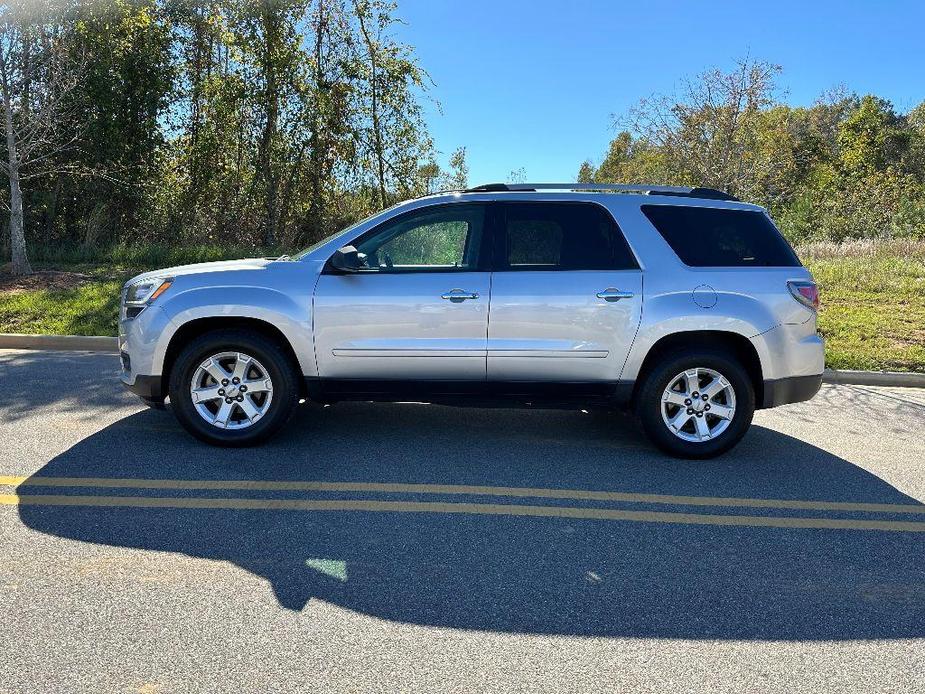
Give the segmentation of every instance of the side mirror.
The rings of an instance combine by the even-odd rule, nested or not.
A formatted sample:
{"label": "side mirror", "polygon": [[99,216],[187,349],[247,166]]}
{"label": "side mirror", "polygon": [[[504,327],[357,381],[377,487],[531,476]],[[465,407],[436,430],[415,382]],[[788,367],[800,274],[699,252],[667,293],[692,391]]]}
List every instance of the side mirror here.
{"label": "side mirror", "polygon": [[350,244],[339,249],[331,256],[330,261],[332,267],[341,272],[356,272],[364,267],[365,255],[359,253],[355,247]]}

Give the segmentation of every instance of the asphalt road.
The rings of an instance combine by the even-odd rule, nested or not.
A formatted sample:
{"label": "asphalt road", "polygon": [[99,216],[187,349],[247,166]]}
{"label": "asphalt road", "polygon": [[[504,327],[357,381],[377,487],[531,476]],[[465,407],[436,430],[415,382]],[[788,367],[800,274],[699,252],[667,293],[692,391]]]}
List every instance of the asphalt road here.
{"label": "asphalt road", "polygon": [[0,692],[494,691],[922,692],[925,688],[925,391],[827,385],[813,402],[758,413],[752,431],[733,453],[711,462],[669,460],[649,446],[631,419],[617,414],[537,410],[466,410],[419,404],[303,406],[286,433],[261,449],[217,450],[191,440],[166,412],[148,411],[120,389],[111,355],[6,351],[0,359]]}

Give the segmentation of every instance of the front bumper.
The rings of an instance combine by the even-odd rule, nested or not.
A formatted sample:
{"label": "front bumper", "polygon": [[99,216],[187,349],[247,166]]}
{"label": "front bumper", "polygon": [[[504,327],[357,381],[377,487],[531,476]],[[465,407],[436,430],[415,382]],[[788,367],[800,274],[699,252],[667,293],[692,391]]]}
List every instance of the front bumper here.
{"label": "front bumper", "polygon": [[822,374],[807,376],[798,376],[764,381],[762,408],[769,408],[787,404],[805,401],[814,397],[821,387],[822,381]]}
{"label": "front bumper", "polygon": [[139,396],[147,405],[161,408],[166,394],[163,388],[161,375],[162,357],[159,345],[164,335],[169,333],[168,329],[170,322],[163,310],[157,306],[149,306],[133,319],[121,319],[119,327],[119,346],[122,369],[120,376],[123,383],[129,390]]}
{"label": "front bumper", "polygon": [[139,397],[144,403],[151,407],[158,409],[163,409],[166,395],[163,389],[162,380],[161,376],[151,376],[135,375],[133,383],[129,383],[123,375],[122,382],[128,390]]}

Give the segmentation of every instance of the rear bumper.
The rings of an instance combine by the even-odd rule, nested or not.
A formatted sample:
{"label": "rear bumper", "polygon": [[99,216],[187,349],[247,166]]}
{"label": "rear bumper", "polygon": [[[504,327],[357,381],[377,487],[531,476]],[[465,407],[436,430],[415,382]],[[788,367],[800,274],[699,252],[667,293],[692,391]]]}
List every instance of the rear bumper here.
{"label": "rear bumper", "polygon": [[123,376],[123,383],[128,390],[139,397],[143,402],[149,406],[159,409],[163,408],[166,395],[163,391],[161,376],[136,375],[133,382],[129,383]]}
{"label": "rear bumper", "polygon": [[760,408],[768,408],[809,400],[820,390],[822,382],[822,373],[810,376],[798,376],[764,381],[764,396]]}

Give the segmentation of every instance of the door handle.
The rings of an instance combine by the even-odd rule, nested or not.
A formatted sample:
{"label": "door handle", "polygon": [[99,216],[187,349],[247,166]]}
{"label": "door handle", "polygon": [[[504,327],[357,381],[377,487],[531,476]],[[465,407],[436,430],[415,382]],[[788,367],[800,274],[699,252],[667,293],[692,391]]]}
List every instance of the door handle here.
{"label": "door handle", "polygon": [[468,292],[462,289],[455,288],[441,295],[441,299],[448,300],[454,303],[459,303],[468,299],[478,299],[480,295],[476,292]]}
{"label": "door handle", "polygon": [[628,299],[634,296],[633,292],[620,290],[610,287],[598,293],[597,292],[596,297],[609,302],[614,302],[623,299]]}

